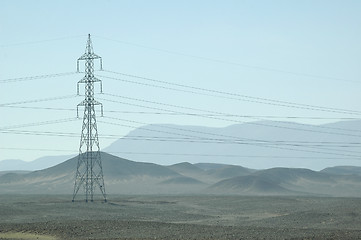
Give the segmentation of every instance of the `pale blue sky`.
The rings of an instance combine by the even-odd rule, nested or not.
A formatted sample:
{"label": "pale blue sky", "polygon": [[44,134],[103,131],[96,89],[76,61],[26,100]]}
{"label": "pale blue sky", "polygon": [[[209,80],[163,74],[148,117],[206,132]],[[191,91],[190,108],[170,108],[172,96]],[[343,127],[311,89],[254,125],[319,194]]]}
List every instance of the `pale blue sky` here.
{"label": "pale blue sky", "polygon": [[[228,0],[216,1],[32,1],[2,0],[0,8],[0,80],[11,78],[76,71],[76,58],[84,52],[87,33],[93,34],[94,52],[103,57],[105,69],[167,81],[257,97],[357,111],[361,109],[360,89],[361,85],[361,1],[310,1],[232,1]],[[105,92],[219,112],[246,115],[302,116],[339,118],[356,116],[305,110],[208,97],[138,86],[133,84],[103,79]],[[75,94],[77,81],[83,76],[79,75],[32,81],[0,84],[0,103],[5,103],[56,96]],[[36,148],[53,149],[58,146],[65,150],[72,149],[77,153],[79,139],[0,134],[0,148]],[[66,118],[75,116],[75,112],[1,108],[0,127]],[[217,127],[229,126],[233,122],[185,116],[149,116],[129,114],[122,117],[148,123],[168,123]],[[33,151],[0,149],[0,160],[12,158],[30,160],[40,156],[61,154],[51,151]],[[22,130],[80,132],[81,120],[70,123],[20,129]],[[25,106],[33,106],[74,108],[82,97],[69,100],[29,104]],[[149,110],[99,100],[104,103],[105,110],[145,111]],[[100,124],[99,129],[106,134],[112,133],[121,136],[133,129],[122,126],[115,130]],[[300,118],[299,122],[316,124],[337,121],[331,119],[320,121]],[[100,141],[103,148],[109,145],[113,140],[105,139]],[[255,119],[240,119],[245,122]],[[311,77],[306,75],[322,76]]]}

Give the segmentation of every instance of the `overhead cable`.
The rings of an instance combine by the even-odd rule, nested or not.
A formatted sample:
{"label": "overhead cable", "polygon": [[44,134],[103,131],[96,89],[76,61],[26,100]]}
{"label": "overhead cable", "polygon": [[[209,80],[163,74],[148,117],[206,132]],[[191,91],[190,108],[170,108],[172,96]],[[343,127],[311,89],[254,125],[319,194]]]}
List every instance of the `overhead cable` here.
{"label": "overhead cable", "polygon": [[68,72],[64,73],[60,73],[50,74],[42,75],[32,76],[24,77],[14,78],[2,79],[1,78],[0,83],[11,83],[16,82],[29,81],[41,79],[48,78],[52,78],[66,76],[70,75],[79,74],[76,72]]}
{"label": "overhead cable", "polygon": [[[361,115],[361,111],[359,111],[344,109],[328,107],[319,106],[307,104],[302,104],[279,100],[270,99],[258,97],[249,96],[235,93],[231,93],[222,91],[203,88],[173,83],[168,82],[149,78],[139,77],[132,75],[127,75],[129,76],[139,78],[143,80],[146,80],[163,84],[172,85],[178,87],[186,88],[193,90],[188,90],[157,85],[139,82],[126,79],[111,77],[97,74],[98,77],[104,78],[136,84],[145,86],[165,89],[174,91],[185,92],[195,94],[215,97],[228,99],[269,105],[308,110],[317,111],[336,113],[355,115]],[[123,73],[118,73],[111,71],[103,70],[111,73],[122,74]],[[196,91],[203,91],[201,92],[194,92]],[[209,93],[203,93],[207,91]],[[219,94],[221,95],[214,95]]]}
{"label": "overhead cable", "polygon": [[[361,135],[331,132],[321,131],[306,129],[291,127],[270,124],[258,122],[249,122],[238,120],[212,116],[202,115],[198,115],[196,116],[212,119],[225,121],[245,124],[262,126],[267,127],[278,128],[292,130],[310,132],[320,133],[325,134],[342,135],[356,137],[361,137]],[[176,108],[185,109],[195,111],[206,112],[204,113],[218,114],[222,115],[223,114],[227,115],[227,113],[206,110],[195,108],[181,106],[177,105],[169,104],[141,99],[130,97],[123,96],[112,94],[104,93],[104,95],[120,98],[141,102]],[[184,112],[155,107],[144,106],[144,105],[130,103],[113,100],[108,99],[104,98],[98,98],[102,100],[110,102],[117,103],[144,108],[161,111],[165,111],[177,113],[184,113]]]}
{"label": "overhead cable", "polygon": [[34,99],[21,101],[6,103],[1,103],[0,106],[1,107],[12,105],[16,105],[32,103],[43,102],[51,101],[56,100],[68,99],[77,97],[77,95],[76,95],[72,94],[74,95],[69,95],[53,97],[46,98]]}
{"label": "overhead cable", "polygon": [[[189,132],[199,134],[217,136],[227,137],[228,138],[232,138],[236,140],[247,140],[251,142],[244,143],[240,142],[239,144],[252,145],[262,147],[274,148],[279,149],[295,151],[302,152],[306,152],[322,154],[337,155],[344,156],[359,157],[356,155],[345,154],[337,153],[325,152],[310,150],[296,149],[277,146],[264,145],[261,143],[267,143],[267,140],[253,139],[241,137],[232,136],[228,135],[212,133],[201,131],[185,129],[169,126],[160,126],[158,127],[163,128],[175,130]],[[166,131],[150,129],[145,127],[140,128],[147,131],[166,133],[169,134],[177,135],[181,136],[194,137],[194,135],[189,135]],[[142,122],[136,121],[105,116],[105,118],[106,118],[119,121],[123,121],[132,123],[148,125],[146,123]],[[136,128],[135,127],[134,125],[129,125],[114,123],[103,121],[98,121],[106,124],[123,126],[132,128]],[[294,147],[300,147],[295,145]]]}
{"label": "overhead cable", "polygon": [[39,44],[41,43],[57,41],[71,39],[78,38],[86,36],[87,35],[77,35],[73,36],[68,36],[55,38],[49,39],[38,40],[30,41],[23,42],[13,43],[4,44],[0,45],[0,48],[9,47],[25,45]]}
{"label": "overhead cable", "polygon": [[239,63],[230,61],[207,57],[190,54],[183,53],[176,51],[152,47],[120,40],[113,39],[106,37],[98,36],[94,37],[117,43],[129,45],[146,49],[154,50],[160,52],[166,53],[168,54],[181,56],[205,61],[218,63],[236,66],[264,71],[273,72],[284,74],[299,76],[310,78],[314,78],[337,81],[355,83],[361,83],[361,82],[353,80],[341,78],[326,76],[319,75],[307,73],[297,72],[279,69],[261,66],[257,66],[253,65]]}

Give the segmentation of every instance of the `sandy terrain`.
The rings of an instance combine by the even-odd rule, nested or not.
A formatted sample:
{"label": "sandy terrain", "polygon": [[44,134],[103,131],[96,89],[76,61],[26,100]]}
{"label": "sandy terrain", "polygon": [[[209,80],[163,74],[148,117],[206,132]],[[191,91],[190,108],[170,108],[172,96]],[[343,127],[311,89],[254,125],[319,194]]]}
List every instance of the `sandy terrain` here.
{"label": "sandy terrain", "polygon": [[78,202],[72,203],[70,195],[0,195],[0,239],[168,239],[361,239],[361,198],[325,198],[303,197],[252,197],[230,196],[109,196],[108,204],[96,201],[92,203]]}

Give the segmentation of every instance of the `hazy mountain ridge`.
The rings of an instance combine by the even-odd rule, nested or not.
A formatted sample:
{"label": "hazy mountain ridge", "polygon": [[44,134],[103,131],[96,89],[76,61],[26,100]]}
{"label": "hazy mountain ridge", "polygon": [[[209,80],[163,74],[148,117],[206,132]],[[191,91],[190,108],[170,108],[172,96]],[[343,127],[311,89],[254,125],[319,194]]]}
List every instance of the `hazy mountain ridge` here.
{"label": "hazy mountain ridge", "polygon": [[[343,173],[338,174],[313,171],[308,169],[276,168],[261,170],[254,170],[232,165],[216,164],[201,164],[181,163],[168,166],[164,166],[151,163],[137,162],[120,158],[106,153],[102,153],[103,169],[106,188],[108,194],[216,194],[239,195],[301,195],[334,196],[346,196],[361,197],[361,193],[355,190],[361,188],[361,175],[352,174],[359,168],[347,167],[350,174]],[[0,176],[0,193],[45,193],[49,194],[66,193],[71,194],[73,189],[75,170],[76,170],[77,156],[53,167],[28,173],[7,173]]]}
{"label": "hazy mountain ridge", "polygon": [[[361,128],[361,120],[352,120],[326,124],[318,126],[291,122],[269,121],[261,121],[241,124],[237,124],[222,128],[217,128],[155,124],[149,125],[133,130],[125,137],[116,141],[103,151],[128,159],[132,159],[136,161],[152,162],[164,165],[171,163],[187,162],[196,163],[204,162],[215,163],[225,163],[229,165],[241,165],[248,168],[261,169],[276,167],[284,167],[293,168],[298,167],[319,170],[332,166],[345,165],[344,159],[336,159],[339,150],[343,150],[332,145],[325,145],[326,147],[318,147],[318,142],[323,143],[345,143],[358,141]],[[172,138],[182,136],[195,141],[172,141]],[[267,145],[257,144],[252,140],[264,140],[274,144]],[[347,160],[349,165],[360,165],[359,159]],[[358,145],[346,147],[348,151],[358,151]],[[143,136],[149,140],[130,140],[136,136]],[[207,145],[198,139],[209,139]],[[242,144],[233,144],[234,140],[238,140]],[[169,139],[169,141],[155,141],[158,139]],[[141,148],[144,154],[138,154]],[[309,143],[301,147],[302,143]],[[166,152],[171,154],[158,154]],[[213,142],[212,139],[219,139]],[[289,145],[282,145],[284,143]]]}
{"label": "hazy mountain ridge", "polygon": [[[300,152],[272,146],[260,147],[253,144],[230,144],[226,142],[233,138],[244,141],[244,139],[261,139],[273,142],[283,141],[314,142],[354,142],[357,135],[357,129],[361,129],[361,120],[322,125],[321,129],[311,125],[286,122],[264,121],[234,125],[223,128],[215,128],[191,126],[163,125],[153,124],[136,129],[128,134],[125,138],[117,140],[106,149],[110,152],[139,152],[139,148],[144,155],[123,154],[122,158],[102,152],[103,169],[107,192],[123,194],[218,194],[253,195],[300,195],[355,196],[360,197],[361,193],[355,190],[361,188],[361,167],[334,165],[342,160],[329,160],[334,155],[314,153],[316,149],[312,145],[306,149],[311,151]],[[77,157],[56,156],[40,158],[35,161],[27,163],[33,169],[41,169],[44,165],[46,169],[29,172],[19,171],[25,169],[16,166],[24,166],[22,160],[0,161],[0,192],[5,193],[72,193]],[[157,139],[170,139],[168,141],[129,140],[135,136],[142,136]],[[316,169],[324,165],[337,167],[327,167],[320,171],[316,171],[303,167],[309,165]],[[161,153],[165,150],[170,153],[184,153],[176,155],[168,154],[161,155],[145,153]],[[215,138],[219,140],[215,142],[204,144],[204,139],[211,140]],[[166,133],[159,131],[149,131],[149,129],[158,130],[166,128],[170,131]],[[182,136],[176,141],[172,141],[174,137],[173,132]],[[223,138],[229,137],[225,143],[217,143]],[[263,168],[263,170],[256,170],[249,167],[251,164],[257,169]],[[157,164],[156,163],[171,162],[176,164]],[[300,131],[293,131],[293,127],[299,127]],[[246,157],[253,155],[259,156],[256,158]],[[346,149],[353,151],[356,146]],[[293,159],[288,159],[287,156],[293,156]],[[302,168],[289,167],[295,165]],[[339,136],[338,132],[346,133]],[[278,126],[271,128],[267,125]],[[241,167],[244,163],[248,167]]]}
{"label": "hazy mountain ridge", "polygon": [[[251,195],[295,195],[296,193],[292,191],[282,187],[279,183],[268,178],[262,178],[258,176],[252,175],[248,175],[246,176],[242,176],[234,177],[229,179],[223,180],[207,188],[204,192],[210,194],[214,193],[218,194],[222,194]],[[298,193],[299,195],[303,195],[305,193]]]}
{"label": "hazy mountain ridge", "polygon": [[[292,168],[299,167],[320,170],[328,167],[345,165],[342,159],[332,158],[339,155],[320,153],[321,152],[333,152],[333,150],[340,150],[332,146],[327,146],[327,150],[318,151],[317,146],[291,147],[294,141],[302,143],[315,142],[353,142],[358,141],[358,137],[361,127],[361,120],[355,120],[332,123],[316,126],[291,122],[269,121],[261,121],[241,124],[237,124],[222,128],[216,128],[197,126],[185,126],[166,124],[153,124],[141,127],[132,131],[126,136],[115,141],[109,146],[104,148],[104,152],[113,153],[119,157],[136,161],[154,163],[165,165],[184,162],[197,163],[205,162],[214,163],[225,163],[225,165],[241,165],[248,168],[261,169],[276,167],[287,167]],[[26,162],[19,160],[6,160],[0,161],[0,171],[27,170],[33,171],[50,167],[60,163],[71,157],[69,156],[53,156],[40,158],[30,162]],[[276,143],[271,146],[263,146],[259,144],[255,144],[245,139],[259,139]],[[347,164],[357,166],[361,164],[357,158],[353,160],[348,160]],[[358,144],[353,147],[348,145],[347,151],[358,151]],[[232,140],[241,140],[247,144],[231,144]],[[278,141],[291,143],[291,146],[278,145]],[[215,168],[223,166],[219,165],[211,165]],[[141,140],[138,136],[143,136],[145,140]],[[201,168],[207,165],[195,165]],[[207,145],[203,142],[208,138]],[[137,141],[133,141],[135,136],[136,136]],[[219,139],[215,142],[211,139]],[[298,151],[289,150],[294,148]],[[293,130],[296,127],[298,131]]]}
{"label": "hazy mountain ridge", "polygon": [[18,170],[27,171],[34,171],[43,169],[48,168],[54,166],[63,162],[71,157],[71,155],[66,155],[62,156],[47,156],[39,158],[29,162],[16,159],[9,159],[0,161],[0,171],[14,171]]}
{"label": "hazy mountain ridge", "polygon": [[1,176],[5,174],[11,173],[20,174],[26,174],[31,172],[32,171],[18,170],[14,170],[12,171],[0,171],[0,176]]}
{"label": "hazy mountain ridge", "polygon": [[343,175],[348,175],[352,174],[361,175],[361,167],[349,166],[337,166],[333,167],[329,167],[322,170],[321,171],[321,172],[334,174]]}
{"label": "hazy mountain ridge", "polygon": [[235,177],[221,181],[210,186],[205,192],[210,193],[213,191],[227,194],[278,195],[305,195],[328,196],[336,196],[340,197],[345,196],[361,196],[361,195],[353,191],[361,187],[361,176],[353,175],[354,174],[344,175],[332,174],[314,171],[307,169],[277,168],[273,168],[271,169],[261,170],[248,175]]}

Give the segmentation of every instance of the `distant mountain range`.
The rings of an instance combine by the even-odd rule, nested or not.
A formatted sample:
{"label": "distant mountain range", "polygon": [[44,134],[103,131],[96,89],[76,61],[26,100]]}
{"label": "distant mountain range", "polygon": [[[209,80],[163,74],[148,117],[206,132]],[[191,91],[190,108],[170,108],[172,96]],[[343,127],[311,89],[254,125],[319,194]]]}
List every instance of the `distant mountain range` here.
{"label": "distant mountain range", "polygon": [[[128,135],[117,140],[109,146],[102,150],[119,157],[141,162],[150,162],[163,165],[168,165],[182,162],[199,163],[203,162],[212,163],[221,163],[231,165],[239,165],[255,169],[264,169],[276,167],[297,168],[306,168],[314,170],[320,170],[328,167],[344,165],[361,166],[361,153],[359,140],[361,136],[361,120],[354,120],[316,126],[291,122],[269,121],[261,121],[249,123],[232,125],[224,128],[214,128],[195,126],[186,126],[159,124],[147,125],[131,131]],[[31,171],[43,169],[57,165],[72,156],[54,156],[52,157],[44,157],[31,162],[26,162],[19,160],[6,160],[0,161],[0,171],[20,170]],[[207,167],[214,167],[218,165],[210,165]]]}
{"label": "distant mountain range", "polygon": [[0,172],[3,171],[13,171],[17,170],[22,171],[32,171],[39,170],[51,167],[65,161],[71,157],[70,155],[66,155],[64,156],[52,156],[42,157],[33,161],[28,162],[20,160],[15,159],[9,160],[4,160],[0,161]]}
{"label": "distant mountain range", "polygon": [[[116,194],[189,194],[254,195],[267,196],[271,195],[328,196],[345,197],[343,196],[361,197],[360,189],[361,185],[361,167],[338,167],[328,168],[321,171],[313,171],[308,169],[292,168],[274,168],[262,170],[255,170],[233,165],[207,163],[193,164],[186,162],[165,166],[150,163],[129,161],[106,153],[101,153],[106,190],[109,195]],[[77,160],[77,156],[50,168],[29,172],[7,172],[0,174],[0,193],[5,194],[13,193],[18,194],[72,194]]]}
{"label": "distant mountain range", "polygon": [[165,125],[157,124],[149,125],[136,129],[102,150],[123,158],[166,165],[183,162],[197,163],[201,162],[230,164],[243,166],[256,169],[263,169],[275,167],[304,168],[319,170],[329,167],[342,165],[361,166],[361,152],[360,148],[361,130],[361,120],[354,120],[316,126],[291,122],[267,121],[261,121],[249,123],[232,125],[224,128],[214,128],[194,126]]}

